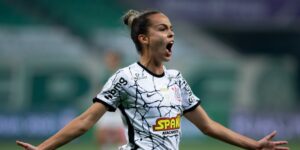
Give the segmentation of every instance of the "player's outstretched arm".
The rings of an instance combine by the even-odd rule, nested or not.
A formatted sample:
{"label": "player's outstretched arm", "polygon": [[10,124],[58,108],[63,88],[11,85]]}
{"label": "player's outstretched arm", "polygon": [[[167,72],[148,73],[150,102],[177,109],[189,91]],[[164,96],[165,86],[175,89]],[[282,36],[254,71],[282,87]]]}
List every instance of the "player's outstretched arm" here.
{"label": "player's outstretched arm", "polygon": [[189,120],[196,126],[205,134],[218,139],[237,146],[243,148],[253,150],[287,150],[290,148],[286,147],[280,145],[288,144],[287,143],[287,141],[272,141],[272,138],[276,135],[275,131],[258,141],[252,139],[237,133],[229,129],[210,119],[206,112],[205,113],[204,109],[200,106],[194,110],[186,113],[185,117]]}
{"label": "player's outstretched arm", "polygon": [[105,106],[101,103],[94,103],[83,113],[79,116],[74,119],[58,132],[54,135],[48,139],[46,140],[38,146],[37,147],[30,144],[19,141],[17,141],[17,144],[22,147],[26,150],[53,150],[69,142],[79,136],[83,134],[91,128],[101,117],[107,110],[106,106]]}

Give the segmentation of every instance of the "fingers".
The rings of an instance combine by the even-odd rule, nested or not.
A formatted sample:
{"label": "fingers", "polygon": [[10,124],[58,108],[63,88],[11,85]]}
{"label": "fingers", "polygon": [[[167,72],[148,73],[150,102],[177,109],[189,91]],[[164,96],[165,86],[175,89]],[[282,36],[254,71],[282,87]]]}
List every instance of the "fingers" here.
{"label": "fingers", "polygon": [[287,147],[276,147],[275,150],[289,150],[289,148]]}
{"label": "fingers", "polygon": [[276,148],[275,146],[275,150],[289,150],[289,148],[288,147],[280,146],[277,145],[281,145],[288,144],[288,142],[286,141],[275,141],[271,143],[275,144]]}
{"label": "fingers", "polygon": [[22,147],[26,150],[37,150],[37,147],[34,146],[28,143],[23,142],[19,141],[16,141],[16,143],[17,145]]}
{"label": "fingers", "polygon": [[28,146],[28,144],[24,142],[18,141],[16,141],[16,144],[25,148],[29,147]]}
{"label": "fingers", "polygon": [[277,134],[277,131],[273,131],[273,132],[265,137],[265,139],[270,140]]}
{"label": "fingers", "polygon": [[281,145],[288,144],[288,141],[274,141],[273,143],[276,145]]}

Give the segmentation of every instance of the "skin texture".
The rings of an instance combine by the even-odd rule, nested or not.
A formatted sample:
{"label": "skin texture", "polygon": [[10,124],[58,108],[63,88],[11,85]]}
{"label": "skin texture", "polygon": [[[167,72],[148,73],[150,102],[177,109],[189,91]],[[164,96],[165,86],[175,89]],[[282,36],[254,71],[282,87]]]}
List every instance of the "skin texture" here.
{"label": "skin texture", "polygon": [[[139,41],[142,45],[142,54],[139,61],[149,70],[158,75],[163,74],[163,63],[168,61],[171,59],[172,53],[165,48],[167,44],[174,40],[174,34],[171,23],[167,16],[161,13],[160,13],[149,16],[151,24],[147,34],[138,36]],[[185,114],[185,117],[189,120],[204,133],[207,135],[242,148],[254,150],[288,150],[289,148],[280,145],[287,144],[287,141],[272,141],[272,138],[276,135],[275,131],[258,141],[244,136],[230,130],[209,118],[209,117],[201,106],[200,106],[192,111]],[[65,144],[81,135],[94,125],[99,118],[106,112],[106,107],[100,103],[95,103],[84,113],[72,121],[56,134],[45,141],[37,147],[25,142],[17,141],[17,144],[27,150],[50,150],[55,149]]]}
{"label": "skin texture", "polygon": [[142,51],[142,55],[140,58],[140,63],[147,67],[149,70],[158,75],[162,74],[163,72],[163,63],[168,61],[171,59],[172,53],[168,52],[167,47],[166,49],[167,44],[174,40],[174,34],[171,22],[170,21],[164,14],[158,13],[160,14],[156,14],[149,16],[149,19],[151,19],[151,24],[149,28],[148,29],[148,34],[146,35],[139,35],[138,39],[142,44],[143,49]]}
{"label": "skin texture", "polygon": [[287,144],[287,141],[272,141],[272,138],[276,135],[276,131],[274,131],[270,134],[258,141],[252,139],[234,132],[229,129],[210,119],[209,117],[201,106],[199,106],[194,110],[185,114],[185,117],[189,120],[199,129],[205,134],[228,143],[245,149],[262,150],[287,150],[290,148],[286,147],[282,147],[281,145]]}
{"label": "skin texture", "polygon": [[17,144],[22,147],[26,150],[52,150],[57,148],[69,142],[79,136],[83,134],[91,128],[107,110],[106,106],[100,103],[94,103],[82,114],[74,119],[58,132],[54,135],[42,143],[38,146],[37,147],[32,145],[31,144],[20,141],[16,141]]}

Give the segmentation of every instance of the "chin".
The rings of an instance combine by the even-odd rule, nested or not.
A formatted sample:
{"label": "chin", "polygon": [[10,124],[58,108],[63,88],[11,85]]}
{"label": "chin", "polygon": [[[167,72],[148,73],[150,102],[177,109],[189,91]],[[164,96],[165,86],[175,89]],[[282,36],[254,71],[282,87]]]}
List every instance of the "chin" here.
{"label": "chin", "polygon": [[165,62],[169,62],[171,59],[171,57],[165,57],[164,60]]}

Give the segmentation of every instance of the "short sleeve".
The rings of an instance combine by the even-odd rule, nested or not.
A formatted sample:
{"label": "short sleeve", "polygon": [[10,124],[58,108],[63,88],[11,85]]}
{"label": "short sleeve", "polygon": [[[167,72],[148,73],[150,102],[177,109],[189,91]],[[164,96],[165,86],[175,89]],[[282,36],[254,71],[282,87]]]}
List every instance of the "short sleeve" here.
{"label": "short sleeve", "polygon": [[108,111],[115,111],[118,107],[122,98],[125,96],[125,90],[124,90],[128,84],[128,80],[126,76],[122,70],[118,70],[115,74],[111,76],[103,87],[102,91],[99,93],[97,95],[93,100],[93,102],[99,102],[103,104],[107,107],[108,107]]}
{"label": "short sleeve", "polygon": [[192,91],[186,80],[185,80],[180,72],[179,72],[177,76],[177,78],[179,81],[179,85],[181,93],[182,101],[183,113],[185,113],[194,110],[196,108],[197,108],[201,101],[200,100]]}

